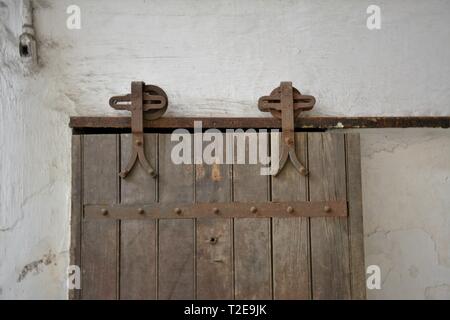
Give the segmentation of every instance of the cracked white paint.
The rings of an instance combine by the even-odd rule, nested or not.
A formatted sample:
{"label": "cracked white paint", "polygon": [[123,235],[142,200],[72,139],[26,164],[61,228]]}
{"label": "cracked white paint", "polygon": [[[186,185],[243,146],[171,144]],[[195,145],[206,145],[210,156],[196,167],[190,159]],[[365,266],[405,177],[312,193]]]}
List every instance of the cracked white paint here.
{"label": "cracked white paint", "polygon": [[[76,0],[82,12],[82,30],[72,31],[65,29],[66,7],[74,1],[62,0],[34,0],[40,70],[30,74],[21,67],[16,43],[21,29],[19,1],[0,0],[0,292],[0,298],[66,298],[64,271],[68,263],[70,190],[70,131],[67,126],[69,115],[95,115],[118,114],[107,106],[109,96],[128,92],[130,80],[142,80],[160,85],[167,91],[170,101],[169,115],[236,116],[263,116],[256,107],[257,97],[268,94],[281,80],[291,80],[304,94],[313,94],[318,98],[315,114],[342,115],[450,115],[450,54],[449,35],[450,1],[377,1],[382,10],[383,25],[380,31],[366,30],[366,1],[232,1],[148,1]],[[449,298],[449,195],[450,130],[362,131],[363,177],[367,263],[381,265],[383,274],[383,290],[369,292],[369,298],[389,298],[403,296],[415,298]],[[40,273],[31,274],[18,283],[17,279],[24,267],[38,261],[50,251],[56,255],[55,263],[44,265]]]}
{"label": "cracked white paint", "polygon": [[370,298],[450,299],[450,271],[450,178],[450,130],[410,129],[382,130],[363,130],[361,138],[362,150],[363,194],[366,265],[378,264],[382,271],[382,290],[367,291]]}

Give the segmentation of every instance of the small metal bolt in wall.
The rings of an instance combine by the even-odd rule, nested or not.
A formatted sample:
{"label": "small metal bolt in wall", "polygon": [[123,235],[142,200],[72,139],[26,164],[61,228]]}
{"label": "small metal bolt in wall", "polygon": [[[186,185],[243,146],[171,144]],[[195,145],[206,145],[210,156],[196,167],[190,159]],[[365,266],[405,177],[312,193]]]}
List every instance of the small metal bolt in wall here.
{"label": "small metal bolt in wall", "polygon": [[22,33],[19,37],[19,53],[21,58],[24,65],[27,69],[31,70],[37,66],[37,48],[35,36],[35,31],[33,25],[33,10],[31,0],[22,0]]}
{"label": "small metal bolt in wall", "polygon": [[103,209],[102,207],[101,212],[103,216],[107,216],[108,214],[108,210],[104,208]]}
{"label": "small metal bolt in wall", "polygon": [[250,212],[254,214],[257,213],[257,208],[253,206],[250,208]]}
{"label": "small metal bolt in wall", "polygon": [[326,213],[329,213],[333,210],[332,209],[330,206],[326,206],[325,205],[324,210]]}
{"label": "small metal bolt in wall", "polygon": [[294,212],[294,208],[290,206],[287,207],[287,212],[291,214]]}
{"label": "small metal bolt in wall", "polygon": [[174,211],[177,215],[181,215],[182,211],[180,208],[175,208]]}
{"label": "small metal bolt in wall", "polygon": [[220,213],[220,210],[217,208],[213,208],[213,213],[217,215],[218,214]]}
{"label": "small metal bolt in wall", "polygon": [[144,215],[145,213],[144,209],[140,208],[138,208],[138,212],[140,215]]}

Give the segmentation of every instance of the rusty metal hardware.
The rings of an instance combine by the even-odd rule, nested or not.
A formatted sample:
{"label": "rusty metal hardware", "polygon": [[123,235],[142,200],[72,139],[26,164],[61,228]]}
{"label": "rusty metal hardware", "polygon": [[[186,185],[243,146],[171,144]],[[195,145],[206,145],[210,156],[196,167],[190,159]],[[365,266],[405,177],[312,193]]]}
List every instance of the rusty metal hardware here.
{"label": "rusty metal hardware", "polygon": [[281,119],[282,125],[282,147],[278,171],[274,174],[275,176],[279,174],[285,165],[289,156],[294,166],[301,174],[306,176],[308,173],[306,169],[297,158],[295,147],[295,119],[299,116],[301,112],[311,110],[314,106],[316,101],[313,96],[303,95],[297,89],[292,87],[292,82],[281,82],[280,87],[273,90],[269,96],[264,96],[259,99],[258,108],[263,112],[270,112],[276,119]]}
{"label": "rusty metal hardware", "polygon": [[143,82],[132,82],[131,87],[131,94],[119,96],[115,96],[110,99],[109,103],[111,107],[117,110],[127,110],[131,112],[132,149],[130,158],[126,167],[120,174],[121,178],[126,178],[138,160],[147,173],[156,178],[156,173],[150,164],[145,154],[144,131],[144,119],[149,120],[154,120],[159,118],[164,114],[167,109],[168,103],[168,99],[166,93],[159,87],[152,85],[147,85]]}
{"label": "rusty metal hardware", "polygon": [[[157,203],[136,206],[132,205],[86,205],[84,208],[85,219],[166,219],[189,218],[251,218],[274,217],[282,218],[301,217],[346,217],[348,214],[346,200],[340,201],[299,201],[277,202],[251,203]],[[216,209],[221,213],[216,215]],[[324,210],[329,207],[329,211]],[[107,214],[103,214],[106,210]]]}
{"label": "rusty metal hardware", "polygon": [[19,54],[25,67],[31,70],[38,66],[37,43],[35,35],[35,30],[33,22],[33,6],[31,0],[22,0],[22,32],[19,38]]}
{"label": "rusty metal hardware", "polygon": [[[295,124],[295,129],[348,129],[355,128],[359,129],[378,128],[450,128],[450,116],[443,116],[437,117],[427,116],[405,117],[374,117],[370,116],[354,117],[332,116],[309,116],[297,118]],[[281,128],[279,119],[271,117],[203,117],[164,117],[153,121],[144,121],[144,127],[156,131],[169,129],[186,128],[194,128],[194,121],[201,121],[203,129],[208,129],[212,128],[221,129],[246,129],[250,128],[257,129],[274,129]],[[78,116],[70,117],[69,127],[73,129],[74,134],[80,134],[96,132],[102,132],[103,129],[109,129],[114,130],[130,128],[129,117],[112,117],[108,116],[102,117]]]}

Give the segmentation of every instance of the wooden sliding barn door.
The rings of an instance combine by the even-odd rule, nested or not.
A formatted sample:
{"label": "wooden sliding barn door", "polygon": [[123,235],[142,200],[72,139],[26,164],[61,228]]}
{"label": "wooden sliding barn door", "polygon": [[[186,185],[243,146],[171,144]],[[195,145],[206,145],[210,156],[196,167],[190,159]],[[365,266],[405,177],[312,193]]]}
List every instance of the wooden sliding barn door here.
{"label": "wooden sliding barn door", "polygon": [[[289,162],[277,177],[260,175],[260,165],[176,165],[172,163],[170,134],[145,134],[145,149],[151,165],[157,169],[158,177],[154,179],[138,164],[126,179],[121,179],[118,174],[126,163],[130,152],[130,134],[73,135],[72,264],[80,266],[82,273],[81,290],[70,291],[73,299],[365,299],[359,135],[331,133],[296,133],[298,159],[307,166],[310,173],[307,177],[300,175]],[[117,219],[111,218],[89,219],[84,213],[86,206],[122,204],[136,207],[156,203],[199,203],[315,201],[347,200],[348,217],[250,217],[238,218],[208,217],[172,219]]]}

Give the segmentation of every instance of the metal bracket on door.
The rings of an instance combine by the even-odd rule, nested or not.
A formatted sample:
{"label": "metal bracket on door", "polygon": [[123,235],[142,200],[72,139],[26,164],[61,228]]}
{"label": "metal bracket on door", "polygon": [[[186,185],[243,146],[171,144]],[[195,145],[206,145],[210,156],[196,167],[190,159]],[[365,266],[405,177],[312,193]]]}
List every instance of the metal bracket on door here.
{"label": "metal bracket on door", "polygon": [[135,205],[118,204],[108,205],[84,205],[84,215],[86,219],[115,219],[119,220],[134,219],[165,219],[208,218],[266,218],[273,217],[280,218],[303,217],[346,217],[348,214],[347,201],[342,200],[338,201],[296,201],[278,202],[246,203],[233,202],[231,203],[155,203]]}
{"label": "metal bracket on door", "polygon": [[273,90],[269,96],[264,96],[259,99],[258,108],[263,112],[270,112],[276,118],[281,119],[282,123],[282,147],[278,171],[273,175],[275,176],[279,174],[287,162],[288,157],[290,158],[294,166],[301,174],[306,176],[308,173],[306,169],[297,158],[295,147],[295,118],[297,118],[301,112],[311,110],[314,106],[316,101],[313,96],[306,95],[302,95],[296,88],[292,87],[292,82],[281,82],[280,87]]}
{"label": "metal bracket on door", "polygon": [[156,173],[150,164],[145,154],[144,127],[144,118],[147,120],[154,120],[159,118],[164,114],[167,109],[168,103],[168,99],[166,94],[160,87],[152,85],[147,85],[143,82],[132,82],[131,87],[131,94],[112,97],[109,102],[111,107],[117,110],[126,110],[131,112],[132,147],[131,155],[127,165],[120,175],[122,178],[126,178],[138,160],[147,173],[156,178]]}

